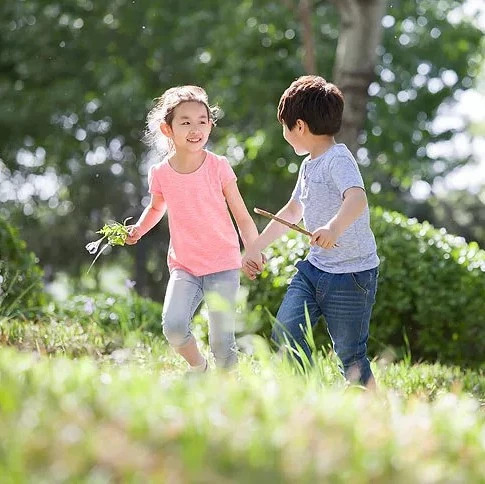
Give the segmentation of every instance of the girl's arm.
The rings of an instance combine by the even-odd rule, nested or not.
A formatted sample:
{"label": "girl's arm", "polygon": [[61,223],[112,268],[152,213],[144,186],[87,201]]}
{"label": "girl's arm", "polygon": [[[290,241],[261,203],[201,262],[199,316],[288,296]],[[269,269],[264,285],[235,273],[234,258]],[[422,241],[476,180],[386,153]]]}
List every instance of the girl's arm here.
{"label": "girl's arm", "polygon": [[244,246],[246,249],[255,241],[258,236],[258,232],[255,224],[246,207],[238,188],[236,181],[234,180],[227,184],[223,189],[223,192],[230,210],[237,224]]}
{"label": "girl's arm", "polygon": [[136,224],[131,226],[130,232],[126,240],[127,245],[133,245],[144,235],[156,225],[162,218],[166,211],[166,203],[162,195],[152,194],[150,204],[145,209]]}
{"label": "girl's arm", "polygon": [[[223,188],[223,192],[230,210],[236,222],[246,251],[258,237],[258,232],[255,224],[247,209],[237,186],[236,180],[232,180]],[[257,273],[262,272],[264,261],[263,256],[260,252],[252,257],[252,268],[250,269],[244,264],[242,268],[247,277],[251,279],[255,279]]]}

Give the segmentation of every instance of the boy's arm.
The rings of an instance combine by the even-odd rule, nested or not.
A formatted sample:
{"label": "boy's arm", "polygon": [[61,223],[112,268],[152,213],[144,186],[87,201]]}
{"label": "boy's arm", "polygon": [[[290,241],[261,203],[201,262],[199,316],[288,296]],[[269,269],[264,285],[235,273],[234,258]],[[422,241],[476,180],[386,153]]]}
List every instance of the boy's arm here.
{"label": "boy's arm", "polygon": [[332,248],[336,241],[342,234],[364,211],[367,206],[367,198],[364,190],[359,187],[350,187],[344,193],[344,198],[341,207],[335,216],[324,226],[319,228],[313,232],[310,243],[326,249]]}
{"label": "boy's arm", "polygon": [[131,245],[135,244],[138,240],[156,225],[162,218],[166,211],[166,203],[162,195],[156,194],[152,194],[150,204],[145,209],[136,224],[131,226],[129,234],[126,240],[126,244]]}

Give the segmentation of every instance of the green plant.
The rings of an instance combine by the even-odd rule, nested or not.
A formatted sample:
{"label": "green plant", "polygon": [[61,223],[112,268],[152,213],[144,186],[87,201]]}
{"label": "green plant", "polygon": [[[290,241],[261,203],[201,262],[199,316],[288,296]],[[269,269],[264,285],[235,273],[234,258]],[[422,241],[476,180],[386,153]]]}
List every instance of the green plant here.
{"label": "green plant", "polygon": [[103,228],[96,232],[104,236],[93,242],[91,242],[86,245],[86,249],[91,254],[95,254],[100,246],[102,241],[107,238],[107,243],[101,248],[88,269],[88,273],[98,258],[108,246],[124,246],[127,237],[129,233],[129,229],[125,223],[133,217],[128,217],[122,224],[115,221],[104,225]]}
{"label": "green plant", "polygon": [[[420,223],[401,214],[376,208],[371,213],[372,227],[375,234],[381,261],[378,292],[371,322],[369,349],[371,355],[382,353],[389,347],[396,349],[399,357],[447,362],[478,367],[483,364],[483,349],[485,343],[485,253],[473,242],[467,244],[462,238],[447,234],[444,229],[436,229],[428,223]],[[269,260],[260,277],[255,281],[242,280],[248,291],[248,329],[269,336],[272,323],[265,313],[265,308],[275,315],[295,270],[295,262],[305,257],[308,247],[307,237],[290,232],[266,251]],[[313,332],[318,343],[322,344],[329,341],[322,336],[325,332],[317,329]]]}
{"label": "green plant", "polygon": [[35,255],[27,250],[26,243],[19,236],[17,230],[4,219],[0,217],[0,316],[10,316],[20,313],[29,316],[45,302],[42,279],[43,273],[38,264],[38,260]]}
{"label": "green plant", "polygon": [[133,292],[128,296],[113,295],[98,292],[94,294],[73,296],[65,301],[55,303],[50,312],[58,317],[63,317],[77,322],[83,325],[87,325],[94,322],[105,330],[118,332],[124,335],[131,331],[144,331],[156,333],[161,333],[161,318],[162,308],[161,304],[140,296]]}
{"label": "green plant", "polygon": [[[275,361],[257,353],[254,358],[242,358],[237,375],[213,371],[198,379],[179,378],[186,368],[180,357],[165,348],[156,356],[146,348],[144,358],[122,360],[115,355],[96,361],[91,358],[41,357],[3,347],[0,353],[0,467],[3,482],[234,482],[297,483],[334,482],[338,483],[483,482],[485,415],[479,410],[481,402],[466,393],[479,385],[483,396],[483,375],[440,366],[392,364],[376,373],[382,383],[380,395],[374,395],[336,384],[335,372],[309,371],[304,379],[283,361]],[[320,356],[315,367],[330,366]]]}

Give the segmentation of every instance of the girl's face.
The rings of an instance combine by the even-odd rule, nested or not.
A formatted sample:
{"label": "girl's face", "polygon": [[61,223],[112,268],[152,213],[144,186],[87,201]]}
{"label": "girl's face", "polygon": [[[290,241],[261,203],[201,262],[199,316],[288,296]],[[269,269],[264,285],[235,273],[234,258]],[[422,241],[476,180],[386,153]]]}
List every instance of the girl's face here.
{"label": "girl's face", "polygon": [[161,128],[162,132],[172,140],[177,150],[186,150],[193,152],[203,149],[206,144],[212,128],[212,123],[209,118],[206,106],[201,103],[192,101],[182,103],[175,108],[174,115],[171,126],[163,122]]}

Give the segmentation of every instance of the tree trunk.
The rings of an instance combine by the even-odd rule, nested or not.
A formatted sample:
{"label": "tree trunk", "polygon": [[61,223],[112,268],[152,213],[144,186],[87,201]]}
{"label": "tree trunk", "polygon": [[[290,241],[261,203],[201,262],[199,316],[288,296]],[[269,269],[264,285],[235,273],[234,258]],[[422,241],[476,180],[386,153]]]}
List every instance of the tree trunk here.
{"label": "tree trunk", "polygon": [[377,59],[376,50],[381,40],[382,34],[382,26],[381,21],[386,9],[387,0],[332,0],[340,14],[341,22],[333,76],[333,81],[342,91],[345,97],[345,105],[343,121],[341,131],[337,137],[340,142],[346,143],[350,150],[355,154],[358,148],[358,136],[363,128],[366,117],[366,106],[368,95],[368,87],[374,77],[374,71]]}
{"label": "tree trunk", "polygon": [[312,11],[311,0],[299,0],[298,12],[303,32],[303,41],[304,47],[303,62],[305,70],[307,74],[317,74],[316,58],[315,53],[315,47],[313,35],[312,20],[311,22]]}

